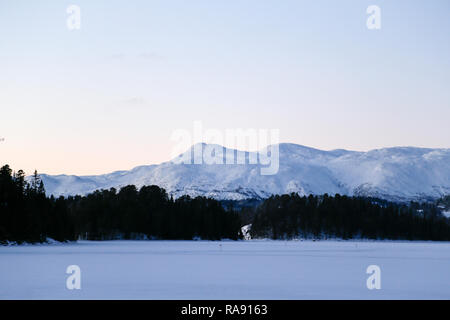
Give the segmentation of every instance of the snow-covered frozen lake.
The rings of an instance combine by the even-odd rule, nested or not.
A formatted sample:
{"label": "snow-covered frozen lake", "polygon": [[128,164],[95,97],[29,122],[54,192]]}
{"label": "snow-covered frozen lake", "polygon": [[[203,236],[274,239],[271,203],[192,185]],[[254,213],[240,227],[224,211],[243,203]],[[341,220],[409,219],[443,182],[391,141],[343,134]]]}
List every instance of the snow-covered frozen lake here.
{"label": "snow-covered frozen lake", "polygon": [[[36,245],[0,247],[0,299],[450,299],[450,243],[416,242],[311,241],[225,241],[221,242],[199,241],[116,241],[100,242],[82,241],[70,244]],[[70,265],[78,265],[81,270],[81,290],[68,290],[66,286],[66,268]],[[365,272],[369,265],[378,265],[381,270],[381,290],[369,290],[365,283],[370,275]]]}

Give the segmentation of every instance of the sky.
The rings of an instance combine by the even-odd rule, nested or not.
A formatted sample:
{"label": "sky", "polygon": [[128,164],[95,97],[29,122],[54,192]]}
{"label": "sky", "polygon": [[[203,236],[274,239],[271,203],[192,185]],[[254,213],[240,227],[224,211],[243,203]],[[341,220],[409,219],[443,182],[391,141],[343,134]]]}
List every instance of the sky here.
{"label": "sky", "polygon": [[[450,2],[446,0],[419,1],[409,0],[309,0],[191,0],[125,1],[103,0],[40,1],[0,0],[0,165],[9,164],[14,170],[23,169],[30,175],[34,169],[47,174],[100,174],[170,160],[175,143],[171,138],[174,131],[182,129],[193,131],[194,121],[201,121],[203,127],[222,131],[236,128],[279,129],[280,142],[295,143],[325,150],[338,149],[361,150],[398,146],[450,148]],[[381,29],[369,30],[365,24],[370,15],[366,11],[371,4],[380,7]],[[66,9],[71,5],[80,7],[80,29],[69,29],[66,22],[71,15]]]}

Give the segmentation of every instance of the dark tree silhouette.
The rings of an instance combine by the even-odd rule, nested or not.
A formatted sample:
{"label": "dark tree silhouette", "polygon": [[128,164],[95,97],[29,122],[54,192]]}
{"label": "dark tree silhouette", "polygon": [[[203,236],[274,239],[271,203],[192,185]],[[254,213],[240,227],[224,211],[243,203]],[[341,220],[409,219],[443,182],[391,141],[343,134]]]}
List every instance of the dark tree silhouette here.
{"label": "dark tree silhouette", "polygon": [[313,238],[364,238],[373,239],[450,240],[450,220],[441,214],[440,208],[449,208],[450,199],[444,197],[438,204],[424,203],[396,204],[381,200],[337,195],[333,197],[327,195],[302,197],[297,194],[273,196],[263,201],[250,201],[239,203],[236,210],[230,201],[222,203],[205,197],[190,198],[186,195],[175,200],[167,194],[165,190],[156,186],[143,186],[139,190],[131,184],[120,189],[99,190],[84,196],[46,197],[44,185],[36,170],[27,183],[23,170],[13,173],[9,166],[0,167],[0,243],[13,242],[42,242],[50,238],[60,241],[71,241],[77,239],[100,240],[123,239],[206,239],[213,240],[242,238],[241,225],[252,223],[251,233],[252,237],[270,237],[276,239],[287,239],[296,237]]}

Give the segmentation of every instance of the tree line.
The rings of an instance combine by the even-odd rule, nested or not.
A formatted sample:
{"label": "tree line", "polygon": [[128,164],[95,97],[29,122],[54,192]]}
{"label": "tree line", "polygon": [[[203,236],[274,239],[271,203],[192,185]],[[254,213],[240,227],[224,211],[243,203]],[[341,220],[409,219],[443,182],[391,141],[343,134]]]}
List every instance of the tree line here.
{"label": "tree line", "polygon": [[64,199],[51,199],[46,197],[43,183],[36,171],[29,182],[26,181],[25,174],[22,170],[14,173],[7,165],[0,168],[0,242],[10,241],[19,242],[43,242],[49,237],[59,241],[72,240],[76,239],[73,228],[73,224],[66,208]]}
{"label": "tree line", "polygon": [[186,195],[175,200],[167,194],[165,190],[157,186],[144,186],[139,189],[132,185],[119,189],[99,190],[84,196],[55,197],[46,195],[44,185],[37,172],[27,180],[23,171],[14,172],[6,165],[0,168],[0,243],[15,242],[45,242],[49,237],[58,241],[133,239],[166,239],[181,240],[202,239],[209,240],[232,239],[242,239],[241,226],[251,224],[251,237],[256,238],[289,239],[296,238],[333,238],[350,239],[355,238],[378,239],[433,240],[450,241],[450,219],[443,216],[436,204],[424,203],[397,204],[377,199],[341,196],[301,196],[294,194],[273,196],[267,199],[239,202],[228,201],[222,202],[203,197],[191,198]]}
{"label": "tree line", "polygon": [[429,203],[420,203],[398,204],[376,199],[342,196],[338,194],[333,197],[327,195],[319,196],[300,196],[296,194],[287,195],[272,196],[255,209],[247,210],[247,216],[251,216],[252,225],[251,232],[252,237],[259,238],[263,237],[277,239],[308,238],[337,238],[346,239],[359,238],[366,239],[419,240],[429,240],[450,241],[450,220],[443,215],[435,204]]}
{"label": "tree line", "polygon": [[36,171],[28,182],[22,169],[14,174],[8,165],[0,167],[0,242],[43,242],[50,238],[60,241],[71,241],[79,239],[94,240],[133,239],[206,239],[210,240],[229,239],[237,240],[240,236],[240,219],[237,211],[225,209],[218,201],[202,197],[192,198],[185,196],[175,200],[167,195],[165,190],[156,186],[145,186],[139,189],[132,185],[123,187],[118,191],[114,189],[96,191],[85,196],[56,197],[46,197],[44,185]]}

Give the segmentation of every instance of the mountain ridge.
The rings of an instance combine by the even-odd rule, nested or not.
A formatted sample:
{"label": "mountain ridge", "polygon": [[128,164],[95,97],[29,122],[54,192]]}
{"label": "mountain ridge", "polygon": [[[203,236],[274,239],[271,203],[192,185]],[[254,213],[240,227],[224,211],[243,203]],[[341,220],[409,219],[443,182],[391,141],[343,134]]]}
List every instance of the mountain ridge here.
{"label": "mountain ridge", "polygon": [[[296,192],[303,195],[314,194],[339,194],[376,197],[397,202],[416,200],[432,200],[450,194],[450,149],[440,148],[396,147],[375,149],[364,152],[341,149],[326,151],[290,143],[282,143],[251,152],[226,148],[222,146],[200,143],[193,146],[173,159],[159,164],[138,166],[130,170],[123,170],[101,175],[78,176],[74,175],[41,175],[48,193],[55,196],[82,195],[101,189],[119,188],[132,183],[138,187],[152,184],[160,186],[176,198],[183,195],[211,197],[220,200],[240,200],[252,198],[261,199],[277,194]],[[273,175],[261,175],[260,170],[266,166],[259,163],[249,163],[250,157],[261,156],[270,149],[279,151],[279,171]],[[205,150],[214,150],[215,159],[221,159],[220,148],[224,164],[192,164],[206,159]],[[245,164],[236,164],[236,159],[239,155],[245,159]],[[179,163],[183,160],[190,159],[190,163]],[[202,154],[198,154],[200,146]]]}

